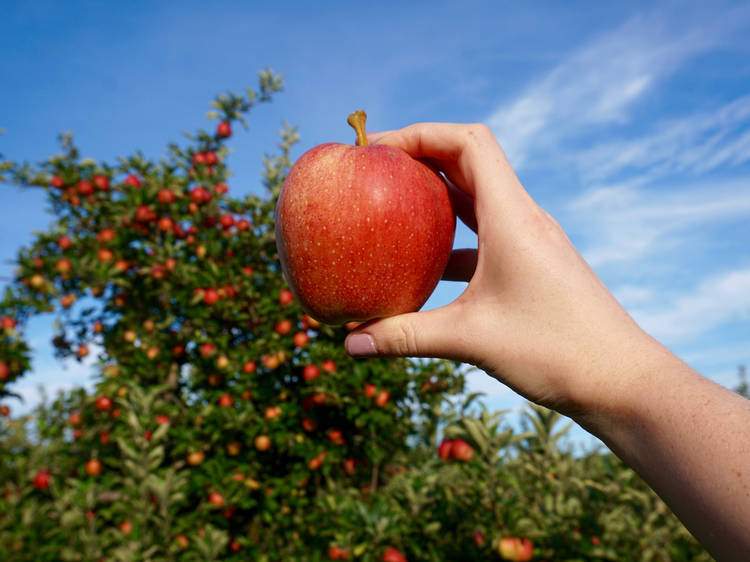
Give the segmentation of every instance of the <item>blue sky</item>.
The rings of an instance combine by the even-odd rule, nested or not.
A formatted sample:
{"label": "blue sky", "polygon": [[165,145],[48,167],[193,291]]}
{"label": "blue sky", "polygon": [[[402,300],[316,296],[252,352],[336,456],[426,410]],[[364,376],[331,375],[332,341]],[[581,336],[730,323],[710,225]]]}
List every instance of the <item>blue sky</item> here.
{"label": "blue sky", "polygon": [[[250,115],[250,132],[237,132],[232,140],[233,193],[260,192],[261,155],[272,151],[283,120],[298,125],[302,139],[294,155],[322,142],[353,140],[344,118],[352,109],[367,109],[370,129],[390,129],[418,121],[484,122],[493,129],[530,194],[559,221],[594,268],[641,325],[704,374],[729,387],[736,383],[737,365],[750,363],[750,6],[745,2],[625,2],[462,2],[377,2],[364,9],[351,2],[179,2],[97,3],[99,2],[15,2],[5,7],[0,27],[0,128],[0,152],[10,159],[39,161],[57,151],[56,133],[71,130],[84,155],[109,161],[138,149],[155,158],[183,131],[212,125],[204,118],[214,94],[255,84],[257,71],[268,66],[285,75],[286,91]],[[0,277],[8,278],[15,249],[30,240],[30,231],[48,226],[42,194],[3,187],[0,214]],[[33,320],[27,335],[39,352],[34,373],[18,386],[31,403],[38,399],[38,384],[51,390],[89,381],[86,367],[56,365],[49,351],[52,317]],[[522,400],[487,376],[472,375],[471,387],[486,391],[494,407],[516,407]],[[428,306],[447,303],[461,291],[461,285],[441,284]],[[461,229],[456,245],[472,245],[472,237]]]}

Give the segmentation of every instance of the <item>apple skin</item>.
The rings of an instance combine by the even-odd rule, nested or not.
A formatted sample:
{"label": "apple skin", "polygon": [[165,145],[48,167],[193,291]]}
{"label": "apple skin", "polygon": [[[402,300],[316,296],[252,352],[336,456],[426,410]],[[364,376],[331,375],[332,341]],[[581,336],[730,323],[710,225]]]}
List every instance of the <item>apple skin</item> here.
{"label": "apple skin", "polygon": [[342,324],[352,321],[360,322],[419,310],[433,291],[441,277],[451,253],[455,229],[455,219],[447,187],[441,176],[428,166],[399,149],[383,145],[354,146],[337,143],[327,143],[312,148],[300,157],[290,171],[283,185],[276,208],[276,240],[283,271],[297,300],[310,316],[328,324]]}

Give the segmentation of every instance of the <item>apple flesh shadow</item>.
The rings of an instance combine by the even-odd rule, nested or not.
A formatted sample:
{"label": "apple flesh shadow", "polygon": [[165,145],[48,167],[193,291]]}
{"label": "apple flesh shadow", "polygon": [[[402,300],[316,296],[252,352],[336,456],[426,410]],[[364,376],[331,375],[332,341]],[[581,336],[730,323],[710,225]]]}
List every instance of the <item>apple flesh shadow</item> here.
{"label": "apple flesh shadow", "polygon": [[349,122],[357,132],[357,145],[328,143],[317,146],[302,155],[291,169],[283,185],[276,208],[276,241],[284,274],[301,306],[316,320],[330,324],[362,321],[420,310],[440,279],[451,254],[455,229],[455,219],[446,185],[441,176],[426,164],[412,158],[402,150],[384,145],[368,145],[364,129],[365,112],[359,111],[349,115]]}

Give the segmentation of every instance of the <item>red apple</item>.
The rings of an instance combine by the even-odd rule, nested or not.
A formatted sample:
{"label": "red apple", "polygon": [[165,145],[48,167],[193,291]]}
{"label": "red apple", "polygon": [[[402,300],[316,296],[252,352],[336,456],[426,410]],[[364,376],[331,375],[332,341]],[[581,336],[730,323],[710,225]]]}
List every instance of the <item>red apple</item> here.
{"label": "red apple", "polygon": [[97,255],[100,262],[105,263],[111,261],[114,257],[114,253],[110,250],[106,248],[101,248],[103,249],[99,249]]}
{"label": "red apple", "polygon": [[189,194],[191,201],[199,205],[203,204],[207,202],[211,199],[211,194],[205,188],[201,186],[197,186],[192,189]]}
{"label": "red apple", "polygon": [[157,197],[160,203],[165,204],[169,204],[174,202],[176,198],[175,193],[171,190],[167,188],[163,188],[158,192]]}
{"label": "red apple", "polygon": [[222,226],[224,229],[228,229],[235,225],[235,221],[234,216],[230,214],[225,214],[220,217],[219,221]]}
{"label": "red apple", "polygon": [[43,276],[39,274],[33,274],[29,280],[29,285],[34,289],[41,289],[45,284],[45,280]]}
{"label": "red apple", "polygon": [[39,490],[43,490],[49,487],[51,479],[51,474],[47,471],[39,471],[35,476],[33,480],[34,487]]}
{"label": "red apple", "polygon": [[317,378],[319,375],[319,370],[317,366],[313,365],[306,365],[303,369],[303,376],[304,380],[308,381]]}
{"label": "red apple", "polygon": [[212,343],[207,342],[201,345],[199,349],[200,355],[205,358],[210,356],[215,352],[215,348]]}
{"label": "red apple", "polygon": [[231,124],[227,121],[221,121],[217,126],[216,132],[216,136],[220,138],[225,138],[230,137],[232,133]]}
{"label": "red apple", "polygon": [[308,461],[307,465],[310,470],[315,470],[319,469],[322,465],[326,456],[327,456],[327,452],[323,451]]}
{"label": "red apple", "polygon": [[438,452],[439,457],[444,460],[448,460],[451,456],[452,449],[454,441],[453,439],[443,439],[439,447]]}
{"label": "red apple", "polygon": [[73,242],[71,238],[67,236],[63,236],[59,238],[57,243],[60,249],[65,250],[69,248],[73,245]]}
{"label": "red apple", "polygon": [[212,288],[204,290],[203,297],[203,302],[208,305],[212,305],[216,304],[219,300],[219,295],[217,291]]}
{"label": "red apple", "polygon": [[189,465],[195,466],[200,465],[205,459],[205,453],[202,451],[193,451],[188,454],[187,461]]}
{"label": "red apple", "polygon": [[280,291],[279,298],[279,303],[283,306],[287,306],[293,302],[294,298],[293,294],[289,289],[284,289]]}
{"label": "red apple", "polygon": [[210,492],[208,499],[209,503],[210,503],[217,507],[223,507],[225,504],[225,499],[223,495],[217,492]]}
{"label": "red apple", "polygon": [[79,344],[78,348],[76,353],[78,358],[81,359],[85,357],[89,354],[89,347],[84,344]]}
{"label": "red apple", "polygon": [[523,562],[531,560],[533,555],[533,546],[530,540],[514,537],[502,537],[498,544],[498,550],[500,555],[503,559]]}
{"label": "red apple", "polygon": [[165,216],[160,218],[157,222],[157,228],[163,232],[167,232],[173,230],[174,226],[174,221],[169,217]]}
{"label": "red apple", "polygon": [[141,185],[141,181],[139,177],[135,175],[131,174],[126,177],[124,181],[124,184],[132,187],[139,188]]}
{"label": "red apple", "polygon": [[229,407],[233,405],[233,399],[231,395],[225,393],[221,395],[218,401],[218,403],[220,407]]}
{"label": "red apple", "polygon": [[345,441],[344,442],[343,434],[341,430],[335,429],[330,429],[327,433],[328,438],[333,444],[343,445]]}
{"label": "red apple", "polygon": [[94,184],[87,180],[81,180],[78,184],[77,190],[80,195],[91,195],[94,191]]}
{"label": "red apple", "polygon": [[104,191],[108,189],[110,184],[110,181],[108,177],[103,175],[95,175],[93,178],[93,182],[97,189]]}
{"label": "red apple", "polygon": [[278,418],[282,412],[281,408],[277,406],[269,406],[264,413],[264,418],[269,420]]}
{"label": "red apple", "polygon": [[61,258],[63,259],[58,260],[56,264],[56,269],[59,273],[63,275],[67,273],[72,269],[72,265],[70,261],[66,258]]}
{"label": "red apple", "polygon": [[98,233],[96,237],[97,241],[101,243],[105,243],[114,239],[115,235],[115,231],[109,228],[104,228]]}
{"label": "red apple", "polygon": [[454,459],[466,462],[470,461],[474,455],[474,449],[468,443],[461,439],[455,439],[453,442],[450,453]]}
{"label": "red apple", "polygon": [[347,560],[349,556],[349,549],[343,548],[336,545],[331,545],[328,549],[328,555],[329,559],[334,560]]}
{"label": "red apple", "polygon": [[374,401],[376,405],[381,408],[385,407],[390,401],[390,394],[387,390],[383,390],[379,392]]}
{"label": "red apple", "polygon": [[132,533],[133,526],[131,521],[129,520],[124,520],[120,523],[119,528],[123,535],[128,536]]}
{"label": "red apple", "polygon": [[364,394],[366,398],[374,398],[377,392],[377,388],[374,384],[366,383],[364,389]]}
{"label": "red apple", "polygon": [[360,321],[419,310],[430,295],[441,277],[451,253],[455,228],[455,218],[445,181],[433,169],[402,151],[382,144],[368,145],[364,129],[365,113],[358,111],[349,116],[349,121],[357,132],[357,146],[334,143],[322,144],[303,154],[291,169],[283,185],[276,209],[276,240],[284,274],[301,306],[318,320],[331,324]]}
{"label": "red apple", "polygon": [[259,435],[254,439],[254,444],[257,450],[261,451],[265,451],[269,449],[271,445],[271,441],[269,437],[265,435]]}
{"label": "red apple", "polygon": [[96,409],[103,411],[111,409],[113,404],[111,399],[107,396],[98,396],[95,402]]}
{"label": "red apple", "polygon": [[87,474],[91,476],[96,476],[100,474],[102,469],[101,463],[98,459],[94,458],[86,462],[85,469]]}
{"label": "red apple", "polygon": [[0,320],[0,327],[4,330],[11,330],[15,328],[17,324],[16,320],[12,318],[7,316],[3,316]]}
{"label": "red apple", "polygon": [[386,549],[381,559],[384,562],[407,562],[407,560],[401,552],[395,548],[389,545]]}
{"label": "red apple", "polygon": [[155,219],[155,212],[145,205],[141,205],[136,209],[135,216],[135,220],[138,222],[149,222]]}

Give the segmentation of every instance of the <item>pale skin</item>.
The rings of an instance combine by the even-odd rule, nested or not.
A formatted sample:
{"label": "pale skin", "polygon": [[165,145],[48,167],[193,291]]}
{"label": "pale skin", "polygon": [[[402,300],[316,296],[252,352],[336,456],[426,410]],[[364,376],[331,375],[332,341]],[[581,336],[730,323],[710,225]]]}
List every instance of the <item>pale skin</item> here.
{"label": "pale skin", "polygon": [[567,415],[598,437],[648,482],[697,538],[717,560],[750,560],[750,401],[700,375],[646,333],[634,322],[576,250],[556,221],[538,206],[523,188],[490,130],[482,125],[424,123],[385,133],[369,134],[368,140],[401,148],[413,157],[428,160],[445,174],[451,184],[457,215],[478,234],[478,250],[455,251],[444,278],[469,282],[467,288],[455,301],[441,308],[372,321],[348,335],[346,348],[354,356],[384,355],[450,358],[475,365],[529,399]]}

